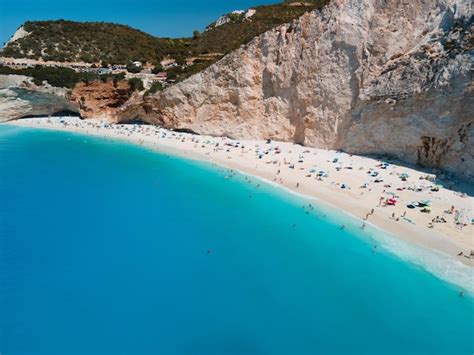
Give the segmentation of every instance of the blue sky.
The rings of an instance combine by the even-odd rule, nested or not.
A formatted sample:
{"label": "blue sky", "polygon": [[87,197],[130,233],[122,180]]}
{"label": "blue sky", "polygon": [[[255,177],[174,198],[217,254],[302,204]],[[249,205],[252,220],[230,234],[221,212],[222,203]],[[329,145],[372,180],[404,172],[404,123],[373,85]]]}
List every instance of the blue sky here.
{"label": "blue sky", "polygon": [[172,37],[191,36],[194,29],[202,30],[208,24],[212,22],[222,14],[238,9],[245,9],[251,6],[281,2],[277,0],[73,0],[0,0],[0,46],[9,39],[16,29],[26,20],[40,20],[65,19],[79,21],[102,21],[126,24],[157,36],[166,37]]}

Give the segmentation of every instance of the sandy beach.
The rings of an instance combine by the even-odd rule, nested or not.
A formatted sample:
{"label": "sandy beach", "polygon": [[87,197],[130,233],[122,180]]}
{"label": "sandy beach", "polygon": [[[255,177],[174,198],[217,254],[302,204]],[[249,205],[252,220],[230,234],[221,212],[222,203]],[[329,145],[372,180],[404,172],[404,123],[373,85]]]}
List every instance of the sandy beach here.
{"label": "sandy beach", "polygon": [[360,219],[361,227],[370,223],[404,240],[447,254],[467,265],[474,266],[474,256],[470,257],[474,248],[473,217],[474,199],[468,185],[444,179],[436,180],[434,175],[413,167],[405,166],[392,160],[382,160],[339,152],[305,147],[289,143],[264,141],[234,140],[223,137],[201,136],[175,132],[149,125],[116,125],[97,120],[82,120],[70,117],[50,117],[25,119],[8,122],[12,125],[70,131],[103,137],[123,139],[164,152],[192,159],[203,160],[263,178],[296,192],[316,199],[321,203],[341,209]]}

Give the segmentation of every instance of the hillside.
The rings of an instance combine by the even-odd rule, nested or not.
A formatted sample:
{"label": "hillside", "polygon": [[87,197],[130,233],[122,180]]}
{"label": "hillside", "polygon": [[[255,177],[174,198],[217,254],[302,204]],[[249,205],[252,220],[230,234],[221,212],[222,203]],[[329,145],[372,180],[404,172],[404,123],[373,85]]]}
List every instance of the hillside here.
{"label": "hillside", "polygon": [[82,23],[62,20],[56,21],[28,21],[22,26],[22,30],[26,31],[27,35],[7,44],[2,51],[3,56],[18,58],[40,59],[63,62],[68,61],[99,62],[103,61],[113,64],[125,64],[130,61],[136,60],[152,62],[158,60],[169,54],[173,55],[185,53],[190,40],[182,39],[173,40],[157,38],[145,33],[127,26],[111,23],[89,22]]}
{"label": "hillside", "polygon": [[258,35],[270,29],[299,17],[306,12],[324,5],[328,0],[313,0],[302,4],[285,2],[280,4],[254,7],[256,13],[250,18],[233,16],[230,22],[218,27],[210,26],[208,30],[201,34],[197,33],[193,38],[158,38],[128,26],[110,23],[96,22],[88,22],[82,23],[62,20],[54,21],[28,21],[18,30],[23,35],[17,36],[4,47],[0,54],[6,57],[39,59],[63,62],[70,61],[81,61],[91,63],[106,62],[112,64],[124,64],[136,60],[144,62],[156,63],[165,57],[182,58],[210,53],[218,53],[208,64],[214,62],[223,55],[248,42]]}
{"label": "hillside", "polygon": [[192,46],[193,51],[197,53],[228,53],[251,41],[255,37],[269,30],[282,24],[290,22],[309,11],[322,8],[330,0],[316,0],[312,1],[305,1],[301,6],[296,2],[286,2],[279,4],[253,7],[256,11],[254,15],[247,19],[242,15],[235,15],[231,16],[231,21],[218,27],[214,27],[212,23],[198,41],[193,41]]}

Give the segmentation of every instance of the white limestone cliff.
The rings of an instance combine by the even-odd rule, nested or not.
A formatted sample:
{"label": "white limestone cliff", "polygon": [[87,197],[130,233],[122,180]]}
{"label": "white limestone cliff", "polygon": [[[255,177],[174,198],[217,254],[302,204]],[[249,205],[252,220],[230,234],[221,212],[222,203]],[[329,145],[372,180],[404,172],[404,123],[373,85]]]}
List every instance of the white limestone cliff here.
{"label": "white limestone cliff", "polygon": [[53,87],[46,83],[41,86],[35,85],[31,77],[19,75],[0,75],[0,122],[26,117],[37,116],[45,116],[63,111],[78,112],[77,108],[68,100],[68,89]]}
{"label": "white limestone cliff", "polygon": [[339,149],[362,154],[381,153],[395,156],[407,162],[444,169],[474,182],[474,172],[472,71],[473,8],[470,0],[334,0],[320,12],[311,12],[289,24],[281,26],[254,39],[251,43],[232,53],[204,71],[146,100],[140,107],[126,107],[124,117],[134,115],[170,128],[186,129],[202,134],[225,135],[237,138],[276,139],[317,147]]}
{"label": "white limestone cliff", "polygon": [[23,26],[20,26],[13,35],[5,44],[5,46],[10,43],[12,43],[20,39],[29,35],[30,33],[25,30]]}

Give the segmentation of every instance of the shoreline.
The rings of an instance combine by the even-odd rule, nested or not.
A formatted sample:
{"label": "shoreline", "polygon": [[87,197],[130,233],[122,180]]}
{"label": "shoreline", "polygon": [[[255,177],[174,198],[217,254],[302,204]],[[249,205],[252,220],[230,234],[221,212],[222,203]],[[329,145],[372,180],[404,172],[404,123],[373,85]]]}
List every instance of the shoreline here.
{"label": "shoreline", "polygon": [[[40,128],[80,133],[110,139],[119,139],[156,150],[163,153],[222,166],[263,180],[325,207],[342,210],[350,216],[402,240],[444,254],[468,266],[474,266],[474,259],[457,255],[461,252],[468,255],[474,248],[473,226],[470,222],[473,215],[474,198],[442,187],[437,191],[432,191],[435,184],[419,177],[426,177],[427,173],[408,167],[392,164],[380,168],[381,161],[375,159],[327,150],[304,147],[290,143],[247,140],[234,140],[222,137],[203,136],[171,131],[148,125],[116,125],[93,119],[83,120],[73,117],[24,119],[6,122],[6,125]],[[407,203],[430,200],[431,213],[422,213],[420,207],[408,210]],[[397,201],[395,206],[384,204],[392,197]],[[406,181],[400,180],[400,174],[408,174]],[[438,223],[432,222],[437,217],[447,221]],[[446,213],[455,206],[456,213]],[[455,224],[462,216],[462,223]]]}

